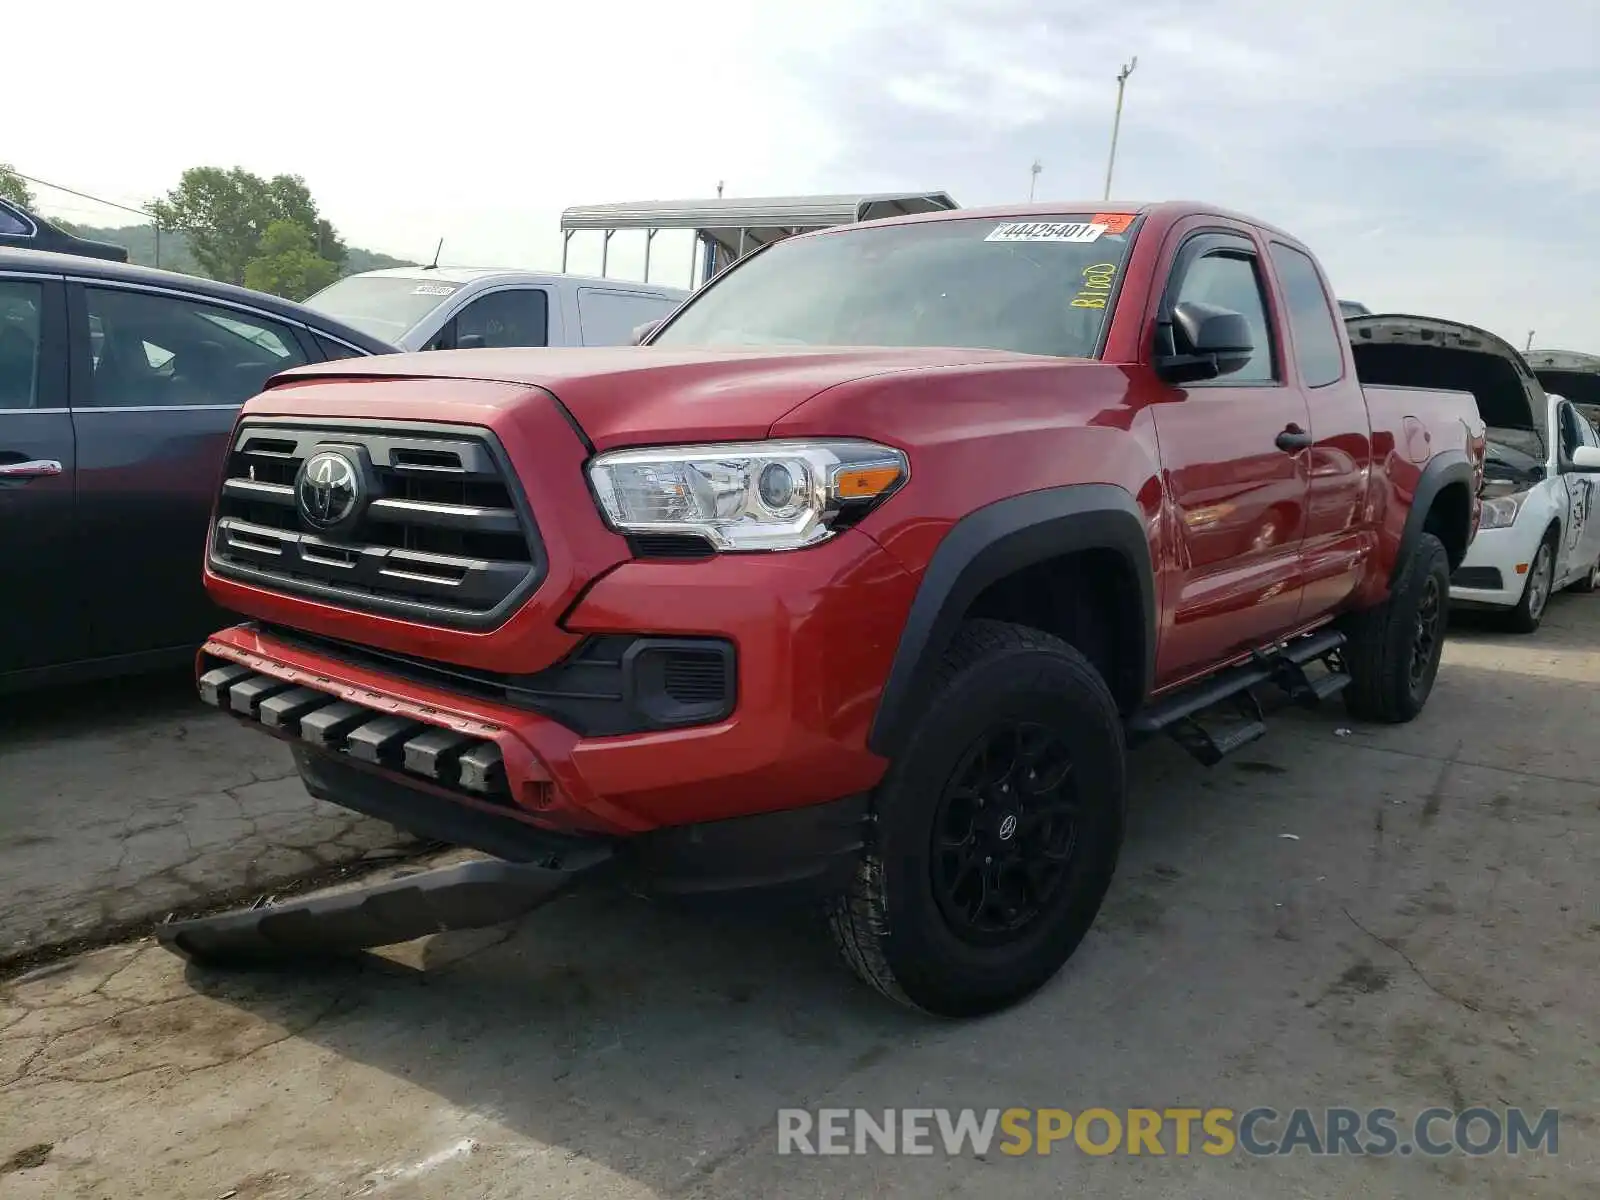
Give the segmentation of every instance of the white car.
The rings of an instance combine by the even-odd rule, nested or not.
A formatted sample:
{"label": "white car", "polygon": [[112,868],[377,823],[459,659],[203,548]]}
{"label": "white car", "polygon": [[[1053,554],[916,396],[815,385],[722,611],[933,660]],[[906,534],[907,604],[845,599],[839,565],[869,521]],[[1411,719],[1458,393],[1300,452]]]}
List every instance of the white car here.
{"label": "white car", "polygon": [[1452,579],[1451,602],[1503,610],[1513,630],[1532,633],[1540,623],[1551,595],[1562,588],[1592,592],[1600,581],[1600,522],[1590,518],[1600,485],[1600,436],[1571,403],[1559,395],[1548,395],[1547,424],[1541,439],[1532,432],[1490,429],[1479,531]]}
{"label": "white car", "polygon": [[[1389,386],[1437,386],[1472,392],[1488,434],[1479,530],[1451,580],[1451,604],[1502,611],[1512,629],[1530,633],[1539,626],[1551,595],[1559,589],[1594,590],[1600,580],[1600,521],[1589,519],[1600,479],[1600,435],[1567,399],[1549,392],[1521,353],[1492,332],[1456,321],[1408,314],[1366,314],[1346,319],[1361,379]],[[1401,444],[1394,451],[1417,462],[1426,448]]]}
{"label": "white car", "polygon": [[407,267],[376,270],[345,277],[304,301],[305,306],[392,343],[404,351],[518,346],[523,347],[621,346],[631,343],[636,326],[668,317],[690,293],[683,289],[616,279],[521,271]]}

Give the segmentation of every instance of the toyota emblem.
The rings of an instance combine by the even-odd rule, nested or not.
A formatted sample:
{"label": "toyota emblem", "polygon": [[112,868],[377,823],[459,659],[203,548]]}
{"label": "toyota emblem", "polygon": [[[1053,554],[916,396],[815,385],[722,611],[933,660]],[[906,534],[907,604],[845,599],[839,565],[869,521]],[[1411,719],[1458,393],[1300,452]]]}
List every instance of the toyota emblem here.
{"label": "toyota emblem", "polygon": [[361,493],[360,474],[350,457],[335,451],[319,451],[311,456],[303,467],[296,491],[297,507],[303,519],[312,526],[324,529],[333,527],[348,519],[356,509]]}
{"label": "toyota emblem", "polygon": [[999,825],[998,833],[999,839],[1003,841],[1010,840],[1015,834],[1018,822],[1016,816],[1007,814]]}

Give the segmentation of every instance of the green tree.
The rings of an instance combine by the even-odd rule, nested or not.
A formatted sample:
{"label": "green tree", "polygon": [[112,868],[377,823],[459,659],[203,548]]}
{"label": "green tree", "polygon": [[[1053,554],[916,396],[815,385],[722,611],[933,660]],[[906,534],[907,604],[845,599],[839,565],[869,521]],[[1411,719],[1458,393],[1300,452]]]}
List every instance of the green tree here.
{"label": "green tree", "polygon": [[0,197],[26,209],[32,210],[35,204],[35,198],[26,180],[21,177],[9,163],[0,163]]}
{"label": "green tree", "polygon": [[243,272],[243,284],[248,287],[298,301],[331,284],[339,275],[338,265],[316,253],[313,233],[295,221],[279,220],[270,224],[260,240],[256,256],[248,261]]}
{"label": "green tree", "polygon": [[322,218],[302,177],[281,175],[268,180],[241,168],[198,167],[185,170],[178,185],[152,207],[161,227],[185,232],[191,255],[205,275],[228,282],[244,284],[247,265],[262,255],[263,239],[275,223],[284,222],[301,228],[307,234],[307,254],[341,267],[347,255],[346,247],[329,222]]}

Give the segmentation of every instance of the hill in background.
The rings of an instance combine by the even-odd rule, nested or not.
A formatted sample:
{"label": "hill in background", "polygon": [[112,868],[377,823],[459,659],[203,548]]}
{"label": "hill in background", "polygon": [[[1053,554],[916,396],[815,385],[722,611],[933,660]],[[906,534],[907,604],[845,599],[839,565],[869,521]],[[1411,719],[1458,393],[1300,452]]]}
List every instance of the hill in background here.
{"label": "hill in background", "polygon": [[[157,263],[155,227],[148,224],[113,227],[98,227],[71,223],[52,218],[53,223],[79,236],[127,247],[132,263],[192,274],[201,274],[189,253],[186,236],[180,232],[163,230],[160,236],[160,255]],[[354,274],[374,269],[420,265],[414,262],[349,245],[343,274]]]}

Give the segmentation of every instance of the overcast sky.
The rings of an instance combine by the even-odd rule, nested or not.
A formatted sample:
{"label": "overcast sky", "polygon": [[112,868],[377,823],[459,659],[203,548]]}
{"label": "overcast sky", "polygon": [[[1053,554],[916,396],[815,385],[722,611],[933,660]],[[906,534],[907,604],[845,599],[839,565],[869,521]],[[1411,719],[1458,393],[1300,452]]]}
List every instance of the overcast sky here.
{"label": "overcast sky", "polygon": [[[1600,351],[1600,68],[1600,5],[1593,0],[1405,0],[1129,0],[1121,5],[1050,0],[747,0],[617,0],[594,6],[467,0],[436,6],[285,0],[242,6],[183,0],[72,0],[70,75],[54,53],[8,55],[5,91],[28,118],[5,121],[0,156],[27,174],[135,205],[169,188],[186,166],[207,164],[300,174],[348,241],[408,257],[428,256],[442,234],[445,264],[558,266],[558,211],[569,204],[708,196],[723,179],[729,195],[943,188],[967,205],[1026,199],[1031,161],[1041,159],[1040,197],[1097,198],[1102,191],[1118,65],[1139,56],[1127,95],[1114,191],[1122,199],[1202,198],[1242,209],[1292,230],[1321,254],[1341,295],[1380,310],[1424,311],[1485,325],[1516,343]],[[76,220],[116,224],[117,214],[41,188],[42,208]],[[687,273],[687,247],[661,238],[651,276],[670,282]],[[599,235],[577,236],[572,269],[598,268]],[[638,248],[621,234],[612,246],[613,267],[637,271]]]}

